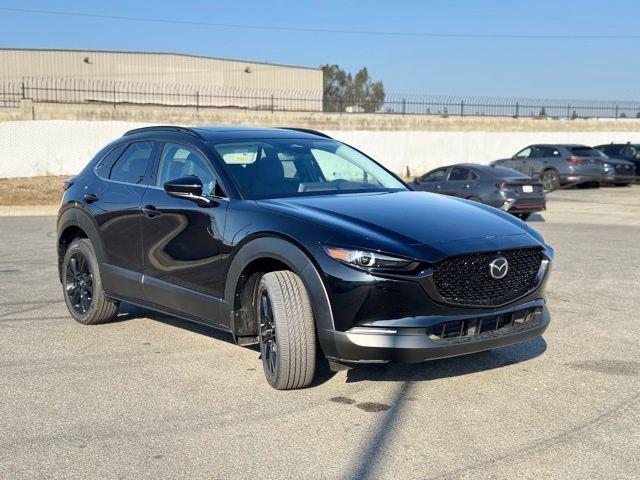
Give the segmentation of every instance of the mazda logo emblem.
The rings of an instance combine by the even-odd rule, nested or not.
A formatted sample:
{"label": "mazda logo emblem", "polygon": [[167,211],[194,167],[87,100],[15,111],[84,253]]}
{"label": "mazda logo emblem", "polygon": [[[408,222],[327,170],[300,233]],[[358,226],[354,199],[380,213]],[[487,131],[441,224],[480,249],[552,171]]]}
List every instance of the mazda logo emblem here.
{"label": "mazda logo emblem", "polygon": [[489,273],[492,278],[496,279],[500,279],[504,278],[507,274],[508,270],[508,262],[506,258],[501,256],[492,260],[489,264]]}

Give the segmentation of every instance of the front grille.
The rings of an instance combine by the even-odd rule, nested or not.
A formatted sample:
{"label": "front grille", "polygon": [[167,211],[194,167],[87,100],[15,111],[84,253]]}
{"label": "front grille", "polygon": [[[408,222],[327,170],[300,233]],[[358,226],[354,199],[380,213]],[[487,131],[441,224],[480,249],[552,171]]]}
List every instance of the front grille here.
{"label": "front grille", "polygon": [[632,166],[628,165],[616,165],[615,168],[616,173],[624,175],[631,175],[634,173],[634,169]]}
{"label": "front grille", "polygon": [[[447,258],[434,265],[433,272],[433,280],[436,288],[443,301],[454,304],[487,306],[500,305],[516,299],[526,294],[536,286],[538,273],[543,259],[543,251],[538,248],[525,248],[519,249],[464,255]],[[489,272],[489,262],[500,256],[506,258],[508,262],[508,271],[505,277],[501,279],[492,278]]]}
{"label": "front grille", "polygon": [[486,338],[509,333],[534,326],[540,323],[542,316],[542,307],[535,307],[526,309],[494,315],[440,323],[429,327],[426,332],[429,339],[436,341],[461,342]]}

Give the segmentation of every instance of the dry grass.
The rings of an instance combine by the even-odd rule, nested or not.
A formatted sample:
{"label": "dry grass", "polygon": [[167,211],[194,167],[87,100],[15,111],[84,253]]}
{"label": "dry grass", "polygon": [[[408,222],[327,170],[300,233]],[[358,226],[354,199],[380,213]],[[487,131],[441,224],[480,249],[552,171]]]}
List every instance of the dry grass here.
{"label": "dry grass", "polygon": [[0,205],[3,206],[9,205],[13,206],[24,205],[51,205],[59,203],[61,198],[63,181],[70,176],[42,176],[38,177],[0,178]]}

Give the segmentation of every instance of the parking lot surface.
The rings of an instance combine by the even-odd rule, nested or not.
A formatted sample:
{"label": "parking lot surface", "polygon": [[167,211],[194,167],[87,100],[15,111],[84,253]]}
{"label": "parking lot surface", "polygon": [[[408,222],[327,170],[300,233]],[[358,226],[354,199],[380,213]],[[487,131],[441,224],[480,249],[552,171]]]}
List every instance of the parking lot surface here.
{"label": "parking lot surface", "polygon": [[0,218],[0,478],[425,478],[563,478],[640,479],[640,185],[626,188],[575,189],[551,193],[547,210],[531,222],[555,249],[556,259],[547,294],[553,321],[543,339],[480,354],[413,365],[366,366],[333,375],[325,374],[309,389],[286,392],[273,390],[264,379],[256,349],[235,346],[226,334],[126,305],[117,323],[83,327],[68,316],[56,274],[54,217]]}

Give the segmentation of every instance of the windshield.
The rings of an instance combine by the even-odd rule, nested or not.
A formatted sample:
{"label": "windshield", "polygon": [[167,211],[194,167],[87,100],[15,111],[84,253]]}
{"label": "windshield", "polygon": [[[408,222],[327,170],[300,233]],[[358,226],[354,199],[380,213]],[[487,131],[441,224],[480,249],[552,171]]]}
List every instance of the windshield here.
{"label": "windshield", "polygon": [[227,166],[244,196],[255,199],[320,194],[407,190],[401,182],[379,165],[354,149],[334,140],[297,139],[293,140],[277,140],[245,140],[236,142],[214,143],[212,145]]}

